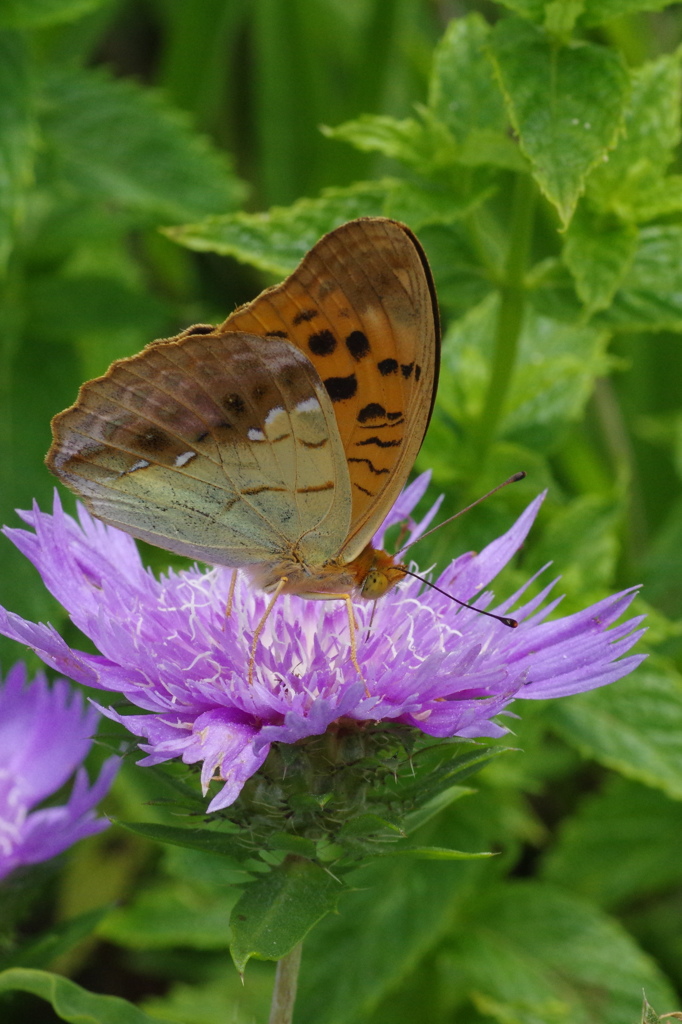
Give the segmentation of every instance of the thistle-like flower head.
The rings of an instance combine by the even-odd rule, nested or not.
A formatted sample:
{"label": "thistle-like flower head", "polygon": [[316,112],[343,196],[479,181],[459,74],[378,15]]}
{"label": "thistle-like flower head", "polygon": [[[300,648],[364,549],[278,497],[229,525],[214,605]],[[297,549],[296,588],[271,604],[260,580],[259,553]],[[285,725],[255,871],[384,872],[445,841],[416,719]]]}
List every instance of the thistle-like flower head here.
{"label": "thistle-like flower head", "polygon": [[[50,625],[31,623],[0,609],[0,631],[33,648],[48,665],[88,686],[121,693],[141,714],[124,714],[103,706],[103,712],[143,739],[144,764],[153,765],[179,756],[186,764],[201,762],[204,791],[215,776],[225,783],[208,806],[213,811],[229,806],[263,763],[273,741],[289,744],[323,733],[337,720],[402,723],[434,737],[495,737],[507,731],[495,718],[516,698],[559,697],[607,684],[632,671],[644,656],[622,657],[641,634],[639,617],[614,626],[635,596],[632,588],[577,613],[547,622],[560,599],[549,600],[552,583],[530,600],[523,598],[528,584],[492,611],[518,619],[517,630],[458,605],[414,579],[406,580],[375,604],[359,601],[355,607],[362,681],[350,659],[347,612],[343,601],[308,601],[295,596],[280,597],[268,618],[258,644],[251,685],[248,680],[251,642],[268,600],[238,576],[230,616],[225,615],[232,572],[223,568],[170,571],[159,580],[144,567],[132,538],[99,522],[80,509],[78,522],[64,513],[57,497],[51,515],[35,509],[21,516],[32,530],[5,529],[7,535],[38,569],[48,589],[66,608],[73,622],[94,642],[101,653],[95,656],[70,648]],[[542,501],[537,497],[509,530],[477,554],[465,554],[452,561],[435,582],[460,600],[489,608],[493,596],[483,590],[522,545]],[[373,543],[382,547],[384,529],[408,516],[427,488],[427,473],[406,488]],[[410,540],[416,539],[435,515],[435,508],[419,523],[410,522]]]}

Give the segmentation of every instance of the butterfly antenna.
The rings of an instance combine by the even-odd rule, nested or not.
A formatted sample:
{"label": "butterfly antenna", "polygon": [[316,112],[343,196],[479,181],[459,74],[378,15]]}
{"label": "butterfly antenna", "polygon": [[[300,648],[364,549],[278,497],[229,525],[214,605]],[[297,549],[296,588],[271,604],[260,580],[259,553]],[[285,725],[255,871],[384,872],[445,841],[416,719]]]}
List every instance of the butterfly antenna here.
{"label": "butterfly antenna", "polygon": [[500,490],[510,484],[520,481],[526,477],[525,471],[519,471],[470,504],[436,526],[426,532],[407,544],[398,551],[394,557],[398,558],[414,544],[422,540],[483,502]]}
{"label": "butterfly antenna", "polygon": [[494,614],[483,609],[479,609],[474,607],[446,592],[436,585],[416,574],[403,566],[401,566],[402,571],[423,583],[463,607],[496,620],[511,628],[515,628],[519,625],[518,621],[513,618]]}

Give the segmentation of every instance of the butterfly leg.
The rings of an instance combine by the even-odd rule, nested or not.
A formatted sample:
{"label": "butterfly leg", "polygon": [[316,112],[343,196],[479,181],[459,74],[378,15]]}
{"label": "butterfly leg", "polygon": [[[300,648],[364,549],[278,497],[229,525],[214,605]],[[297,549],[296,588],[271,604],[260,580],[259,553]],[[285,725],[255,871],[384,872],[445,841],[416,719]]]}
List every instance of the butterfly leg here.
{"label": "butterfly leg", "polygon": [[225,615],[228,619],[231,615],[233,606],[238,570],[234,569],[232,573],[228,594],[226,609]]}
{"label": "butterfly leg", "polygon": [[[351,594],[344,594],[334,595],[345,601],[348,615],[349,630],[351,653],[351,660],[359,676],[363,683],[365,682],[357,657],[357,626],[354,615],[351,597]],[[367,696],[371,696],[366,686],[365,687],[365,692]]]}
{"label": "butterfly leg", "polygon": [[256,651],[257,650],[258,642],[266,622],[274,606],[277,599],[288,582],[288,577],[282,577],[278,582],[272,593],[271,598],[262,616],[255,629],[252,641],[249,660],[248,673],[248,686],[252,685]]}

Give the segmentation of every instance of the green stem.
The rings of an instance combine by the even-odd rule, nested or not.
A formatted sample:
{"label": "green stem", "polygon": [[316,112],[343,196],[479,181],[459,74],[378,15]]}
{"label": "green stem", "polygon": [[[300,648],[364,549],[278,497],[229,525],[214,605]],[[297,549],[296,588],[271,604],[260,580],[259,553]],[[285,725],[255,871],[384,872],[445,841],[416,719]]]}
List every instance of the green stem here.
{"label": "green stem", "polygon": [[516,181],[512,201],[510,242],[502,279],[499,284],[500,302],[489,383],[475,442],[475,455],[478,466],[483,464],[496,434],[502,417],[516,360],[525,307],[525,278],[529,255],[532,232],[535,200],[535,187],[530,175],[519,174]]}
{"label": "green stem", "polygon": [[269,1024],[292,1024],[294,1007],[302,950],[302,943],[298,943],[289,953],[279,960],[277,967],[269,1020]]}

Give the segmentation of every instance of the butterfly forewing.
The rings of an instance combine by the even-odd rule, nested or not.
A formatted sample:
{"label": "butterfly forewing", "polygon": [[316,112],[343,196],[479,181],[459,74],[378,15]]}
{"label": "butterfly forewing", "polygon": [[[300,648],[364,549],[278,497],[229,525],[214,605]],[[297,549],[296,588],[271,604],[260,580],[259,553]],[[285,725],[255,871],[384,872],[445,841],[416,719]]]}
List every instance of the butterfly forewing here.
{"label": "butterfly forewing", "polygon": [[274,287],[231,315],[221,326],[220,331],[244,330],[272,339],[285,338],[300,349],[316,367],[332,401],[337,424],[348,467],[352,500],[351,526],[338,553],[342,561],[351,561],[369,542],[406,481],[428,425],[437,379],[439,343],[438,315],[432,279],[422,248],[408,229],[394,221],[378,218],[352,221],[327,235],[312,249],[295,272],[281,285]]}
{"label": "butterfly forewing", "polygon": [[47,465],[77,493],[96,516],[144,540],[209,563],[237,566],[277,562],[295,549],[308,564],[321,564],[338,554],[350,525],[350,487],[331,402],[310,362],[290,343],[276,339],[265,347],[261,338],[242,333],[208,334],[204,327],[196,337],[189,331],[176,340],[154,343],[137,356],[114,363],[105,376],[83,385],[76,404],[53,420],[54,439]]}

